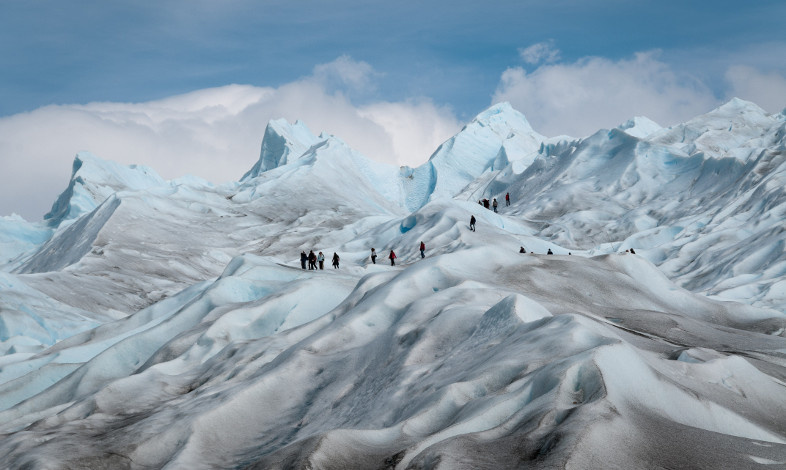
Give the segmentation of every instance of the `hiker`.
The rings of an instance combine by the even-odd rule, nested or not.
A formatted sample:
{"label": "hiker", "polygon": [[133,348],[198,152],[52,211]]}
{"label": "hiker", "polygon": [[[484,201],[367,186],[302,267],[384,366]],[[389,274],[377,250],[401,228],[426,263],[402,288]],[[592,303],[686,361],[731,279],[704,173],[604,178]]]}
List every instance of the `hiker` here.
{"label": "hiker", "polygon": [[339,256],[335,251],[332,259],[332,263],[334,267],[334,269],[339,269]]}
{"label": "hiker", "polygon": [[490,207],[489,200],[484,198],[483,200],[483,204],[484,208],[489,209]]}
{"label": "hiker", "polygon": [[526,251],[524,247],[522,246],[521,245],[519,253],[526,253]]}
{"label": "hiker", "polygon": [[470,229],[471,231],[475,231],[475,226],[476,220],[474,216],[475,215],[472,215],[470,221]]}
{"label": "hiker", "polygon": [[316,256],[313,252],[313,250],[310,250],[308,257],[309,265],[309,270],[315,270],[316,268]]}
{"label": "hiker", "polygon": [[300,258],[301,264],[302,269],[306,269],[306,262],[308,258],[304,250],[303,252],[302,250]]}
{"label": "hiker", "polygon": [[632,248],[630,250],[631,255],[632,254],[636,254],[635,250]]}
{"label": "hiker", "polygon": [[319,269],[322,270],[324,269],[324,264],[325,258],[324,254],[320,251],[317,257],[317,260],[319,264]]}
{"label": "hiker", "polygon": [[389,258],[391,262],[391,266],[395,266],[395,263],[396,255],[392,249],[390,252]]}
{"label": "hiker", "polygon": [[425,258],[425,245],[423,241],[421,241],[420,246],[420,248],[421,258]]}
{"label": "hiker", "polygon": [[510,204],[510,197],[509,193],[506,193],[505,199],[506,201],[506,206],[509,206]]}
{"label": "hiker", "polygon": [[371,259],[373,264],[377,264],[376,263],[377,254],[374,248],[372,246],[371,251]]}
{"label": "hiker", "polygon": [[492,204],[493,210],[496,214],[498,206],[498,202],[497,202],[496,198],[494,198]]}
{"label": "hiker", "polygon": [[553,255],[553,253],[551,249],[549,248],[547,252],[547,255]]}

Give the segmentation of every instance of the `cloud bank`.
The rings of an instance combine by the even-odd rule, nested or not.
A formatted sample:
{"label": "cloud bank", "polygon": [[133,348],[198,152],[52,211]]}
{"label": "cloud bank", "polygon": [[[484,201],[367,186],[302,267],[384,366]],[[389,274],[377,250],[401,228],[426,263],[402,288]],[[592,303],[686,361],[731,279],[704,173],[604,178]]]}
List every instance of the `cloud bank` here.
{"label": "cloud bank", "polygon": [[570,64],[545,64],[530,72],[521,67],[510,68],[504,72],[494,96],[494,101],[507,101],[526,115],[535,129],[546,135],[566,134],[576,136],[586,136],[602,128],[614,127],[634,116],[644,115],[664,126],[686,120],[711,109],[718,101],[709,88],[699,82],[678,75],[667,65],[657,60],[654,53],[640,53],[631,59],[616,61],[598,57],[585,58]]}
{"label": "cloud bank", "polygon": [[631,58],[616,61],[600,57],[587,57],[572,63],[553,63],[561,55],[552,43],[540,43],[520,50],[521,59],[530,64],[543,64],[529,71],[523,67],[510,67],[503,74],[491,102],[509,101],[515,108],[524,113],[537,131],[550,136],[565,134],[579,137],[588,135],[602,128],[612,128],[635,116],[645,116],[664,126],[680,123],[706,112],[734,96],[754,102],[769,112],[774,113],[781,111],[786,104],[786,79],[776,73],[763,73],[750,66],[735,66],[727,68],[726,79],[728,86],[724,96],[716,96],[708,86],[696,78],[676,71],[674,67],[659,60],[658,51],[637,53]]}
{"label": "cloud bank", "polygon": [[349,97],[367,93],[373,86],[376,73],[369,64],[342,57],[333,62],[316,66],[312,75],[276,88],[234,85],[202,90],[161,100],[142,103],[93,103],[85,105],[50,106],[0,119],[0,156],[4,170],[0,177],[0,215],[17,213],[29,220],[40,220],[67,184],[74,155],[85,149],[103,158],[125,164],[149,165],[167,179],[193,174],[217,183],[239,179],[256,162],[265,126],[270,119],[302,120],[316,134],[323,132],[337,136],[368,157],[393,164],[420,165],[445,140],[459,130],[460,124],[448,108],[438,106],[426,98],[355,105]]}

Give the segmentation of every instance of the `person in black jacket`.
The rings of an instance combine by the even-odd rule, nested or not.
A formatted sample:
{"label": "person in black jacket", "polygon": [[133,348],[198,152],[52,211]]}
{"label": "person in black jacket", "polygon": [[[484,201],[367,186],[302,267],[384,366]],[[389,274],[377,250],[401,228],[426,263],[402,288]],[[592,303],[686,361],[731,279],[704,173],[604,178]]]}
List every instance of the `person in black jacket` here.
{"label": "person in black jacket", "polygon": [[475,226],[476,220],[474,216],[475,215],[472,215],[470,221],[470,229],[471,231],[475,231]]}
{"label": "person in black jacket", "polygon": [[308,256],[306,255],[305,251],[302,251],[301,254],[300,258],[301,264],[302,269],[306,269],[306,261],[308,260]]}
{"label": "person in black jacket", "polygon": [[332,258],[332,263],[334,267],[334,269],[339,269],[339,256],[335,251],[334,254]]}

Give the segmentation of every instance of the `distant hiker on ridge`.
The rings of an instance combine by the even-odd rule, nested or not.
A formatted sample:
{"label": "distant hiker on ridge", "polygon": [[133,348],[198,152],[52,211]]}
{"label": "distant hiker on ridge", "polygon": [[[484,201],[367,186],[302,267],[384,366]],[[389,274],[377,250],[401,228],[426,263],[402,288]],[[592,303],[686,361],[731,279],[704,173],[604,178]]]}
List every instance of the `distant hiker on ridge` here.
{"label": "distant hiker on ridge", "polygon": [[499,211],[497,211],[498,206],[498,202],[497,202],[496,198],[494,198],[492,204],[493,210],[495,213]]}
{"label": "distant hiker on ridge", "polygon": [[308,258],[304,250],[303,252],[302,250],[300,258],[301,264],[302,269],[306,269],[306,262]]}
{"label": "distant hiker on ridge", "polygon": [[373,264],[377,264],[376,263],[377,254],[374,248],[372,246],[371,251],[371,257],[370,255]]}
{"label": "distant hiker on ridge", "polygon": [[421,258],[425,258],[425,245],[423,241],[421,241],[420,246],[420,248]]}
{"label": "distant hiker on ridge", "polygon": [[509,193],[506,193],[505,199],[506,201],[506,206],[509,206],[510,204],[510,197]]}
{"label": "distant hiker on ridge", "polygon": [[549,248],[547,252],[547,255],[553,255],[553,253],[551,249]]}
{"label": "distant hiker on ridge", "polygon": [[334,269],[339,269],[339,256],[335,251],[334,254],[332,258],[332,263],[334,267]]}
{"label": "distant hiker on ridge", "polygon": [[476,220],[474,216],[475,215],[472,215],[470,221],[470,230],[474,232],[475,230],[475,226]]}
{"label": "distant hiker on ridge", "polygon": [[391,262],[391,266],[395,266],[395,263],[396,255],[392,249],[390,252],[389,258]]}
{"label": "distant hiker on ridge", "polygon": [[313,250],[310,250],[308,257],[309,265],[309,270],[315,270],[316,268],[316,256],[313,252]]}
{"label": "distant hiker on ridge", "polygon": [[322,270],[324,269],[324,264],[325,258],[324,254],[320,251],[317,257],[317,260],[319,264],[319,269]]}
{"label": "distant hiker on ridge", "polygon": [[524,247],[522,246],[521,245],[519,253],[526,253],[526,251]]}

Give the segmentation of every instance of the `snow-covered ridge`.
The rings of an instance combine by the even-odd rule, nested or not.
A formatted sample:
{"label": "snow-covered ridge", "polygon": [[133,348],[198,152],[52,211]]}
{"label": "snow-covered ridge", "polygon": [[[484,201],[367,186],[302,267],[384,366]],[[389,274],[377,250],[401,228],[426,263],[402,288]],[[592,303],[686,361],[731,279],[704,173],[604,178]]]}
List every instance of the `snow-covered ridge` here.
{"label": "snow-covered ridge", "polygon": [[[370,161],[335,136],[314,136],[301,122],[271,121],[265,132],[258,161],[239,182],[218,186],[190,177],[164,182],[150,169],[117,165],[86,154],[78,155],[70,184],[52,210],[49,227],[11,218],[0,219],[0,241],[6,261],[0,277],[0,468],[514,468],[524,466],[551,468],[751,468],[786,465],[786,363],[786,236],[782,222],[786,213],[786,116],[762,114],[752,103],[735,101],[669,130],[641,117],[584,139],[546,138],[533,131],[525,117],[504,103],[488,109],[442,145],[422,167],[401,169]],[[313,249],[328,259],[324,270],[301,270],[299,254]],[[481,197],[499,200],[498,212],[479,207]],[[331,267],[332,253],[340,254],[340,268]],[[368,259],[371,246],[379,253],[375,265]],[[470,216],[477,218],[477,231],[468,230]]]}
{"label": "snow-covered ridge", "polygon": [[524,115],[513,109],[509,103],[502,103],[492,107],[481,113],[461,130],[458,134],[449,139],[439,147],[425,164],[412,170],[405,170],[402,175],[407,193],[406,207],[410,210],[415,210],[431,200],[452,197],[484,173],[502,170],[513,163],[525,166],[529,165],[538,149],[546,138],[533,130]]}
{"label": "snow-covered ridge", "polygon": [[64,192],[58,197],[49,213],[44,216],[49,225],[55,227],[65,221],[74,219],[94,209],[110,196],[118,191],[126,189],[144,189],[165,184],[164,180],[151,168],[137,165],[125,166],[109,161],[103,160],[87,152],[80,152],[74,159],[71,178],[68,186]]}
{"label": "snow-covered ridge", "polygon": [[240,180],[244,181],[256,177],[261,173],[295,161],[314,145],[325,140],[323,138],[314,136],[302,122],[298,121],[292,126],[284,119],[269,121],[264,133],[259,159],[251,169]]}

